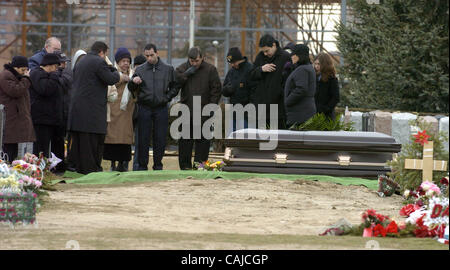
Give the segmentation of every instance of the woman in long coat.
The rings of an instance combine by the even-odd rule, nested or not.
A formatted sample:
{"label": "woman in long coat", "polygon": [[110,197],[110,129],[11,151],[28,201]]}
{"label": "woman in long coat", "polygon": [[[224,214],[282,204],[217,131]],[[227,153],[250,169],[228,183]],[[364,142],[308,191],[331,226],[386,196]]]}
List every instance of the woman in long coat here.
{"label": "woman in long coat", "polygon": [[[131,97],[131,93],[127,89],[127,81],[121,79],[115,86],[117,90],[117,99],[114,101],[109,103],[110,108],[109,113],[109,119],[105,141],[103,159],[111,161],[111,170],[124,171],[128,171],[128,164],[131,159],[131,146],[133,143],[133,113],[135,104]],[[129,77],[131,72],[131,53],[125,48],[119,48],[114,56],[120,73]]]}
{"label": "woman in long coat", "polygon": [[316,90],[316,75],[309,58],[309,48],[303,44],[297,44],[294,48],[291,57],[292,61],[295,66],[295,70],[291,73],[287,79],[285,87],[285,96],[284,94],[287,120],[287,126],[289,127],[295,124],[301,124],[305,122],[316,113],[316,108],[314,99],[314,95]]}
{"label": "woman in long coat", "polygon": [[12,62],[4,65],[4,69],[0,74],[0,104],[4,104],[5,114],[5,123],[3,135],[3,152],[7,154],[8,161],[11,162],[17,158],[18,150],[18,143],[35,141],[35,135],[31,117],[31,110],[29,88],[31,84],[29,77],[27,58],[22,56],[14,56]]}
{"label": "woman in long coat", "polygon": [[335,118],[335,108],[340,100],[339,85],[332,59],[328,54],[324,53],[320,53],[316,58],[314,62],[314,66],[317,76],[317,87],[316,91],[315,98],[317,113],[322,113],[326,116],[334,120]]}

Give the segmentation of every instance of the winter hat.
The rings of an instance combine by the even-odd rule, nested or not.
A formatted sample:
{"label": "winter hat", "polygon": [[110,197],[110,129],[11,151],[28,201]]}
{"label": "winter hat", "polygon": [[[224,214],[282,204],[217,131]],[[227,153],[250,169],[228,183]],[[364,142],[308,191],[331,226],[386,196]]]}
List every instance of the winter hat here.
{"label": "winter hat", "polygon": [[42,60],[41,65],[41,66],[45,66],[57,64],[59,65],[60,63],[60,59],[58,55],[59,54],[51,53],[47,53],[49,54],[45,54]]}
{"label": "winter hat", "polygon": [[59,59],[60,57],[60,62],[68,62],[72,61],[68,58],[67,58],[66,54],[59,52],[58,54],[57,52]]}
{"label": "winter hat", "polygon": [[14,67],[18,68],[23,67],[28,67],[28,61],[26,57],[22,56],[14,56],[11,63],[11,66]]}
{"label": "winter hat", "polygon": [[293,47],[292,51],[291,56],[293,55],[302,56],[309,56],[309,50],[308,46],[307,46],[303,44],[297,44]]}
{"label": "winter hat", "polygon": [[229,51],[227,55],[227,60],[229,63],[233,63],[240,60],[244,59],[240,50],[236,47],[233,47],[229,49]]}
{"label": "winter hat", "polygon": [[131,63],[132,57],[131,59],[131,54],[127,48],[121,47],[122,48],[118,48],[114,57],[116,62],[117,63],[118,63],[124,58],[128,58],[130,61]]}
{"label": "winter hat", "polygon": [[288,51],[289,53],[293,53],[292,52],[296,44],[292,42],[290,42],[282,49]]}
{"label": "winter hat", "polygon": [[134,60],[134,66],[138,66],[146,62],[147,60],[145,56],[141,54],[142,55],[138,55],[134,58],[133,62]]}

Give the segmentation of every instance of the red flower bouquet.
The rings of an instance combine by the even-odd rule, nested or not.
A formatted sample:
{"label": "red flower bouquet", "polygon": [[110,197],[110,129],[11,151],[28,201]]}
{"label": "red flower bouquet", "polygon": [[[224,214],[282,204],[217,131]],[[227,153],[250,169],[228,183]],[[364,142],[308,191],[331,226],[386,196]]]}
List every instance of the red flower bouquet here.
{"label": "red flower bouquet", "polygon": [[386,233],[386,229],[382,226],[384,225],[378,224],[373,228],[373,236],[376,237],[380,235],[383,237],[385,237],[387,232]]}
{"label": "red flower bouquet", "polygon": [[399,213],[400,215],[405,217],[409,217],[411,213],[415,212],[416,210],[420,209],[420,206],[416,204],[408,204],[401,209]]}

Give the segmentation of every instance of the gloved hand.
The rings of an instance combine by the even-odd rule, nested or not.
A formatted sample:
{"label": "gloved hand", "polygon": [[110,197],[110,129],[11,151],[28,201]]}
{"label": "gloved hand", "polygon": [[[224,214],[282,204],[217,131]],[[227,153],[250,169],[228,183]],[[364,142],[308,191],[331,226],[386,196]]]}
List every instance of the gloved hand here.
{"label": "gloved hand", "polygon": [[184,73],[185,75],[189,77],[190,76],[194,74],[195,74],[195,73],[197,69],[195,66],[191,66],[191,67],[187,69]]}

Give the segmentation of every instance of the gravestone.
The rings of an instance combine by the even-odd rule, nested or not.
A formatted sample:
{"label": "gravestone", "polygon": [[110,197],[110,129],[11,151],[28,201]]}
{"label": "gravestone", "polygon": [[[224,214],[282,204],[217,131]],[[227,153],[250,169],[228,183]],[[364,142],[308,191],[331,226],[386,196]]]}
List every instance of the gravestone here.
{"label": "gravestone", "polygon": [[409,113],[393,113],[392,118],[392,137],[394,137],[397,141],[398,142],[402,144],[409,144],[411,141],[411,128],[409,122],[412,120],[416,120],[417,116],[413,114]]}
{"label": "gravestone", "polygon": [[378,111],[379,110],[371,112],[370,111],[368,127],[368,131],[372,131],[382,133],[391,136],[392,132],[392,114],[388,112]]}
{"label": "gravestone", "polygon": [[428,124],[431,124],[431,128],[432,129],[428,130],[428,133],[437,135],[439,130],[439,125],[438,121],[435,117],[429,116],[420,116],[418,119],[419,121],[424,122]]}
{"label": "gravestone", "polygon": [[363,131],[362,126],[362,112],[351,112],[351,121],[354,122],[353,128],[354,126],[355,130],[356,131]]}
{"label": "gravestone", "polygon": [[[448,139],[449,133],[449,117],[444,117],[440,119],[439,124],[439,131],[440,131],[444,132],[447,136]],[[444,146],[446,151],[449,151],[449,140],[447,139],[448,140],[444,142]]]}

